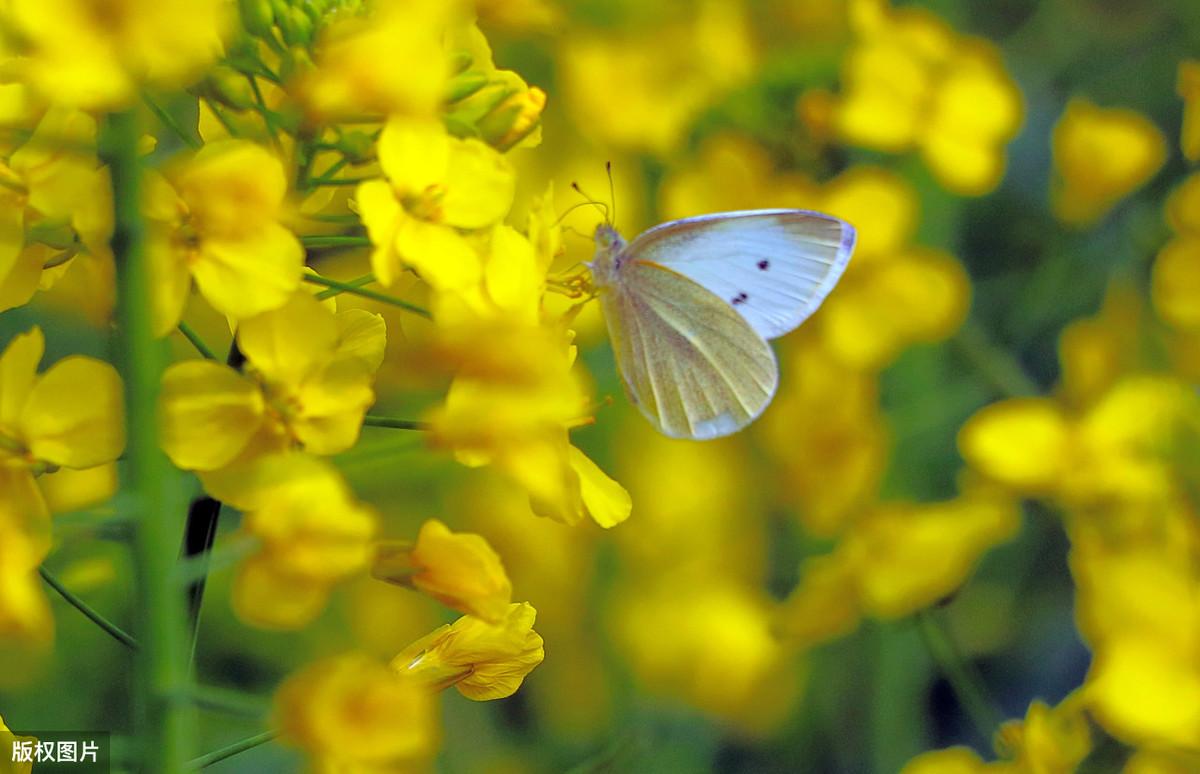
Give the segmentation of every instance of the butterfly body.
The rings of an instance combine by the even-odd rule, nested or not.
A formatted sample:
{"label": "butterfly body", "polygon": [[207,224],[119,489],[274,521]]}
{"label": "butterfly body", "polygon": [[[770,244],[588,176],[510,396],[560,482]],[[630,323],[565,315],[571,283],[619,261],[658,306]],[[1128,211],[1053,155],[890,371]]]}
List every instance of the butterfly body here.
{"label": "butterfly body", "polygon": [[596,228],[596,252],[590,267],[601,301],[617,361],[629,397],[660,431],[672,437],[702,440],[735,433],[758,417],[772,399],[778,383],[778,365],[767,341],[794,329],[816,309],[843,272],[854,245],[854,228],[828,215],[799,210],[761,210],[715,214],[665,223],[645,232],[628,244],[609,224]]}

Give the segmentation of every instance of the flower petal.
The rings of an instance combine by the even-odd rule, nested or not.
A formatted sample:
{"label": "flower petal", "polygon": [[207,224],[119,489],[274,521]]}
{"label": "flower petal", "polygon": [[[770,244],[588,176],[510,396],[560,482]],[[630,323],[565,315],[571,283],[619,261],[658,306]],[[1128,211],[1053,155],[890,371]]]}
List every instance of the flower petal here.
{"label": "flower petal", "polygon": [[160,398],[163,448],[177,466],[191,470],[213,470],[228,464],[243,450],[263,422],[264,399],[257,385],[231,368],[205,359],[174,364],[165,372]]}
{"label": "flower petal", "polygon": [[116,371],[110,364],[87,357],[73,356],[59,361],[36,380],[33,391],[21,414],[21,427],[31,452],[35,458],[66,467],[81,468],[112,462],[120,455],[125,443],[122,382]]}

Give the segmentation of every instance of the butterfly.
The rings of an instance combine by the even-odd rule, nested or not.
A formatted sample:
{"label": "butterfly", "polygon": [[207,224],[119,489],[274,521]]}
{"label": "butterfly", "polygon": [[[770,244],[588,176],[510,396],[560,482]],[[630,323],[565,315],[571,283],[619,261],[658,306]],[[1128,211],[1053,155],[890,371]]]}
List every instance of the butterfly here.
{"label": "butterfly", "polygon": [[596,248],[590,267],[627,395],[655,427],[668,437],[705,440],[736,433],[757,418],[771,401],[778,385],[778,363],[768,342],[796,328],[817,309],[844,272],[855,244],[856,232],[850,224],[819,212],[790,209],[721,212],[668,222],[649,229],[628,244],[608,222],[597,226],[594,236]]}

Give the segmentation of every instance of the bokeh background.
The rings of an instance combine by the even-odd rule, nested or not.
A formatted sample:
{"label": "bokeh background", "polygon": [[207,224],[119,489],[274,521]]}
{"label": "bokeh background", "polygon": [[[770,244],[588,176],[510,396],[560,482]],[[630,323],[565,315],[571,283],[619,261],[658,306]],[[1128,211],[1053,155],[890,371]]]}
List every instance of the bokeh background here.
{"label": "bokeh background", "polygon": [[[781,362],[781,390],[762,418],[741,435],[702,444],[660,438],[625,399],[596,305],[578,318],[579,353],[600,403],[594,424],[574,431],[571,439],[631,492],[633,516],[611,531],[535,518],[524,492],[488,469],[466,469],[409,433],[367,427],[358,447],[334,459],[359,496],[378,507],[389,535],[411,535],[427,517],[485,535],[505,560],[517,597],[535,606],[547,656],[513,698],[484,704],[446,695],[438,771],[897,772],[923,752],[966,744],[987,761],[1006,753],[1020,771],[1200,771],[1200,591],[1195,384],[1200,355],[1200,183],[1189,178],[1200,147],[1200,67],[1200,6],[1190,0],[935,0],[888,4],[851,0],[489,1],[477,5],[497,63],[547,92],[540,147],[510,154],[520,172],[517,214],[552,181],[559,211],[579,201],[570,183],[607,202],[611,161],[617,226],[627,237],[666,219],[729,209],[807,206],[853,221],[861,242],[844,280],[809,323],[774,344]],[[255,733],[279,679],[311,660],[355,646],[386,659],[448,618],[432,600],[364,578],[341,587],[323,618],[301,633],[274,634],[247,628],[230,613],[228,566],[212,573],[197,650],[197,677],[245,696],[245,719],[202,714],[206,747]],[[0,667],[4,715],[39,719],[45,728],[128,728],[129,656],[58,601],[56,649]],[[127,618],[131,579],[120,536],[65,522],[53,561],[60,578],[99,608]],[[0,340],[40,323],[49,333],[48,362],[70,351],[104,355],[104,335],[90,320],[84,276],[0,317]],[[364,300],[342,300],[385,314],[391,334],[375,412],[414,417],[439,400],[444,384],[425,380],[409,354],[422,323]],[[208,769],[215,772],[296,770],[297,756],[267,745]],[[564,267],[589,257],[596,212],[586,207],[568,215]],[[58,510],[71,511],[111,472],[63,484]],[[329,253],[318,270],[349,278],[362,255]],[[223,320],[193,309],[194,325],[218,338]],[[926,757],[923,771],[975,771]],[[995,739],[996,721],[1029,719]]]}

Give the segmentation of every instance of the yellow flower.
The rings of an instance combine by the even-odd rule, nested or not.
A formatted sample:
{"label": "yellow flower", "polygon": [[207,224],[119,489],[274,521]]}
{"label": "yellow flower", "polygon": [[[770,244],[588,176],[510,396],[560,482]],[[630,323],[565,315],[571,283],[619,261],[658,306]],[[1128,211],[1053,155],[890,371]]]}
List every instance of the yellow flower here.
{"label": "yellow flower", "polygon": [[240,618],[259,627],[288,629],[298,628],[312,620],[321,610],[334,583],[367,568],[371,557],[371,541],[376,528],[376,517],[370,509],[356,501],[338,473],[327,464],[303,454],[284,454],[260,461],[253,469],[255,488],[244,502],[243,533],[259,542],[261,548],[243,563],[234,582],[233,605]]}
{"label": "yellow flower", "polygon": [[237,342],[247,361],[244,374],[210,360],[192,360],[171,365],[164,375],[160,399],[163,448],[178,467],[198,472],[212,495],[237,504],[240,490],[254,484],[244,473],[252,460],[268,452],[297,446],[315,454],[333,454],[349,448],[356,441],[365,412],[374,400],[372,382],[382,360],[386,335],[380,316],[354,309],[333,313],[304,290],[295,292],[282,308],[247,319],[238,327]]}
{"label": "yellow flower", "polygon": [[390,1],[374,4],[371,15],[345,14],[335,22],[322,29],[315,53],[315,66],[301,77],[297,86],[300,98],[313,121],[368,115],[406,115],[434,118],[443,99],[449,72],[449,63],[441,41],[455,15],[456,3],[439,0],[420,0],[413,2]]}
{"label": "yellow flower", "polygon": [[475,23],[457,28],[449,43],[456,56],[469,58],[470,66],[452,81],[450,91],[455,92],[455,82],[466,83],[469,93],[451,96],[447,108],[446,121],[448,125],[473,128],[475,134],[497,150],[506,151],[514,147],[534,147],[541,143],[541,115],[545,107],[547,96],[542,90],[528,85],[515,71],[496,68],[488,40]]}
{"label": "yellow flower", "polygon": [[297,239],[280,221],[288,183],[281,162],[264,148],[243,139],[209,143],[165,178],[149,174],[145,179],[144,213],[150,225],[149,253],[155,280],[154,310],[156,331],[163,336],[180,320],[192,282],[219,312],[239,320],[282,306],[299,286],[305,252]]}
{"label": "yellow flower", "polygon": [[508,161],[480,140],[452,138],[437,121],[395,117],[386,124],[378,144],[379,161],[387,180],[370,180],[359,185],[356,196],[359,211],[375,248],[371,257],[374,273],[384,285],[393,285],[406,267],[414,270],[436,290],[460,290],[477,285],[482,275],[481,261],[459,229],[479,229],[498,223],[507,213],[513,199],[514,174]]}
{"label": "yellow flower", "polygon": [[985,774],[989,768],[974,751],[966,747],[953,747],[924,753],[913,759],[901,770],[901,774]]}
{"label": "yellow flower", "polygon": [[482,701],[505,698],[515,693],[525,678],[544,658],[542,638],[532,629],[536,615],[534,608],[527,603],[514,603],[509,606],[502,621],[494,624],[469,615],[459,619],[453,624],[443,626],[409,646],[392,660],[391,665],[397,673],[413,678],[439,690],[454,685],[463,696],[476,701]]}
{"label": "yellow flower", "polygon": [[483,537],[475,534],[451,532],[442,522],[432,518],[421,527],[415,545],[396,541],[384,541],[377,546],[371,575],[386,581],[410,587],[427,594],[455,610],[495,623],[503,619],[511,603],[512,587],[500,558]]}
{"label": "yellow flower", "polygon": [[1179,64],[1177,91],[1184,101],[1184,112],[1181,133],[1181,145],[1184,157],[1193,162],[1200,160],[1200,61],[1187,60]]}
{"label": "yellow flower", "polygon": [[1101,108],[1083,99],[1072,99],[1054,130],[1052,146],[1056,176],[1052,186],[1052,201],[1055,215],[1069,225],[1086,226],[1103,217],[1122,198],[1152,178],[1162,166],[1166,157],[1166,142],[1160,130],[1139,112],[1120,108]]}
{"label": "yellow flower", "polygon": [[190,84],[222,52],[222,42],[231,21],[230,4],[217,0],[116,0],[98,7],[94,0],[16,0],[5,7],[4,20],[19,36],[28,58],[25,63],[27,77],[43,94],[57,102],[92,109],[116,109],[132,102],[142,84],[164,87],[178,87]]}
{"label": "yellow flower", "polygon": [[94,154],[85,150],[95,144],[96,124],[92,117],[75,109],[51,108],[42,116],[29,139],[0,164],[0,288],[0,311],[26,303],[38,288],[50,288],[68,268],[84,259],[78,253],[89,253],[92,260],[107,260],[111,220],[109,182]]}
{"label": "yellow flower", "polygon": [[850,143],[896,152],[917,148],[936,177],[948,189],[964,195],[983,195],[997,186],[1006,167],[1004,145],[1015,136],[1023,120],[1022,98],[993,45],[979,38],[957,35],[941,19],[923,10],[910,8],[895,10],[885,8],[874,14],[861,14],[857,24],[858,42],[846,59],[842,75],[844,94],[835,119],[839,134]]}
{"label": "yellow flower", "polygon": [[314,772],[376,772],[393,771],[392,766],[416,763],[433,755],[438,735],[435,707],[428,690],[415,681],[401,677],[381,663],[361,654],[347,654],[318,661],[288,678],[276,692],[274,717],[283,742],[302,748],[310,756]]}
{"label": "yellow flower", "polygon": [[1156,310],[1165,321],[1183,330],[1200,332],[1200,236],[1178,236],[1161,249],[1155,261],[1153,269],[1151,293]]}
{"label": "yellow flower", "polygon": [[30,514],[19,511],[9,501],[0,501],[0,638],[21,640],[38,644],[47,644],[52,638],[54,621],[37,569],[51,548],[46,525],[32,525],[24,523]]}
{"label": "yellow flower", "polygon": [[[124,446],[124,428],[121,379],[112,365],[87,357],[73,356],[62,359],[40,375],[35,372],[44,352],[44,336],[36,325],[30,332],[17,335],[0,356],[0,484],[0,500],[10,504],[26,519],[46,512],[46,505],[34,479],[36,474],[58,467],[82,469],[110,463],[119,456]],[[86,394],[80,394],[79,385],[87,385]]]}
{"label": "yellow flower", "polygon": [[1070,427],[1059,406],[1053,400],[1041,398],[1018,398],[995,403],[978,411],[960,430],[958,444],[966,462],[999,482],[1023,492],[1042,493],[1051,491],[1059,484],[1063,468],[1070,463],[1067,456],[1070,440]]}
{"label": "yellow flower", "polygon": [[[797,634],[803,644],[812,644],[822,637],[835,636],[853,628],[851,618],[863,613],[882,618],[898,618],[920,610],[949,595],[964,582],[981,554],[1012,536],[1019,526],[1019,515],[1011,499],[985,491],[969,492],[949,501],[934,503],[881,503],[862,515],[845,533],[832,553],[814,565],[812,577],[807,572],[782,608],[780,629]],[[818,621],[789,621],[789,616],[821,615]]]}
{"label": "yellow flower", "polygon": [[1017,771],[1033,774],[1068,774],[1073,773],[1092,749],[1091,730],[1079,695],[1075,693],[1053,708],[1040,701],[1032,702],[1023,721],[1010,721],[1004,724],[997,734],[997,748],[1008,758],[1012,758]]}

